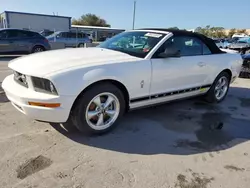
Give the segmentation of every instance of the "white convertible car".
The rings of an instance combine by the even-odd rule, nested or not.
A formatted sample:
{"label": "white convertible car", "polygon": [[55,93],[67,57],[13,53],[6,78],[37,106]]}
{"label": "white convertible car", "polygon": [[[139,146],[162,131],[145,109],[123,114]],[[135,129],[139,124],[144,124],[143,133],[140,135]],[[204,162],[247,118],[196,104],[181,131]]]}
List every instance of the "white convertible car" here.
{"label": "white convertible car", "polygon": [[226,96],[230,85],[239,75],[242,63],[241,54],[229,53],[220,50],[212,40],[202,35],[193,32],[159,29],[139,29],[141,30],[126,31],[102,43],[97,47],[93,48],[67,49],[43,52],[15,59],[9,63],[9,68],[13,70],[13,74],[5,78],[2,85],[6,95],[16,109],[34,119],[47,122],[70,123],[84,133],[101,134],[111,130],[126,111],[140,107],[148,106],[183,98],[201,95],[210,102],[221,102]]}

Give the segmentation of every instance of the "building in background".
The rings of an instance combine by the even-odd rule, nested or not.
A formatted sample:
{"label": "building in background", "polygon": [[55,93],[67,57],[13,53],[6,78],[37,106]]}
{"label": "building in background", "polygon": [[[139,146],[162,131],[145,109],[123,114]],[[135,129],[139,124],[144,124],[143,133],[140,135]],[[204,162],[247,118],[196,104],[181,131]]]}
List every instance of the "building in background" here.
{"label": "building in background", "polygon": [[51,15],[37,14],[20,12],[6,11],[0,14],[0,28],[8,28],[25,29],[32,30],[38,32],[50,30],[51,31],[69,31],[71,27],[71,17],[59,16],[55,15]]}
{"label": "building in background", "polygon": [[97,41],[103,41],[111,37],[126,30],[122,29],[113,28],[105,27],[87,26],[75,25],[71,25],[71,17],[52,15],[39,14],[19,12],[7,11],[0,14],[0,28],[10,28],[23,29],[35,31],[40,33],[44,36],[48,36],[52,34],[57,31],[67,32],[71,31],[72,32],[85,33],[89,35],[92,40]]}

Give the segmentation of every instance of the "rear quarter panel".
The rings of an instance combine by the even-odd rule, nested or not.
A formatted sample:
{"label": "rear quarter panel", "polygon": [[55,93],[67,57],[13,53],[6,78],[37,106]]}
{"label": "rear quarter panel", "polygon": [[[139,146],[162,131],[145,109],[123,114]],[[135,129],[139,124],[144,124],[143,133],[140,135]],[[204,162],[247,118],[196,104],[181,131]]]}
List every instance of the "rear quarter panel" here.
{"label": "rear quarter panel", "polygon": [[207,64],[208,65],[207,68],[208,68],[210,73],[208,77],[208,83],[213,83],[216,78],[223,70],[227,69],[231,70],[232,74],[232,77],[238,77],[240,72],[243,61],[241,55],[237,53],[225,53],[223,54],[215,54],[210,56],[208,61]]}
{"label": "rear quarter panel", "polygon": [[31,39],[32,41],[32,43],[30,47],[30,51],[32,51],[32,50],[35,46],[39,46],[39,45],[44,47],[46,51],[47,50],[50,50],[51,48],[50,44],[48,43],[50,42],[47,42],[46,38],[40,37],[36,37]]}

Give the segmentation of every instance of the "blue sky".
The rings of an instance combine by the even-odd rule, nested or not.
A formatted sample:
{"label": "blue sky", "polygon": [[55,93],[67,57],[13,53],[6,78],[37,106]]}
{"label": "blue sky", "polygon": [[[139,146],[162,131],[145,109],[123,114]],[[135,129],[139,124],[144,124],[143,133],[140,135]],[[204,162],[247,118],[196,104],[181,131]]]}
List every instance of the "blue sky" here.
{"label": "blue sky", "polygon": [[[250,0],[233,1],[227,0],[147,0],[137,0],[136,23],[136,28],[145,27],[169,27],[176,26],[181,28],[192,29],[198,26],[204,26],[208,25],[215,26],[221,26],[227,28],[250,28]],[[43,0],[39,1],[29,0],[1,0],[0,12],[7,10],[12,11],[27,12],[48,14],[52,14],[57,11],[59,15],[70,16],[76,18],[80,17],[82,14],[91,13],[97,14],[107,20],[112,27],[130,29],[132,26],[133,0],[52,0]]]}

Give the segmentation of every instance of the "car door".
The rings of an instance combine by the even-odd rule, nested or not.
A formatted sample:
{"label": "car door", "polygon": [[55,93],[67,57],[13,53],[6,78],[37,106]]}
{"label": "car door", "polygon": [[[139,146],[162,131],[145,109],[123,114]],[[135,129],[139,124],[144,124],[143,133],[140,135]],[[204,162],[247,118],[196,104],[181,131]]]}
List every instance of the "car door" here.
{"label": "car door", "polygon": [[9,53],[14,52],[14,47],[13,40],[9,39],[8,34],[9,36],[10,30],[3,30],[1,31],[0,32],[0,53]]}
{"label": "car door", "polygon": [[70,46],[69,43],[68,36],[68,32],[60,32],[56,37],[56,41],[59,42],[61,42],[65,44],[65,47],[69,47]]}
{"label": "car door", "polygon": [[68,37],[69,41],[70,47],[76,47],[77,46],[77,42],[78,42],[77,36],[75,32],[69,32],[68,35],[69,39]]}
{"label": "car door", "polygon": [[14,45],[15,49],[16,52],[19,53],[26,53],[30,51],[32,47],[32,42],[33,44],[32,37],[33,37],[31,32],[28,31],[16,30],[15,33],[13,40]]}
{"label": "car door", "polygon": [[[195,37],[185,36],[173,36],[164,43],[156,52],[152,58],[152,78],[151,89],[150,91],[151,95],[155,95],[170,92],[179,92],[177,91],[192,89],[192,88],[205,86],[210,71],[207,67],[207,62],[209,59],[207,55],[212,54],[208,48],[202,41]],[[179,50],[180,54],[180,57],[176,57],[162,58],[158,55],[165,50],[173,48],[173,47]]]}

